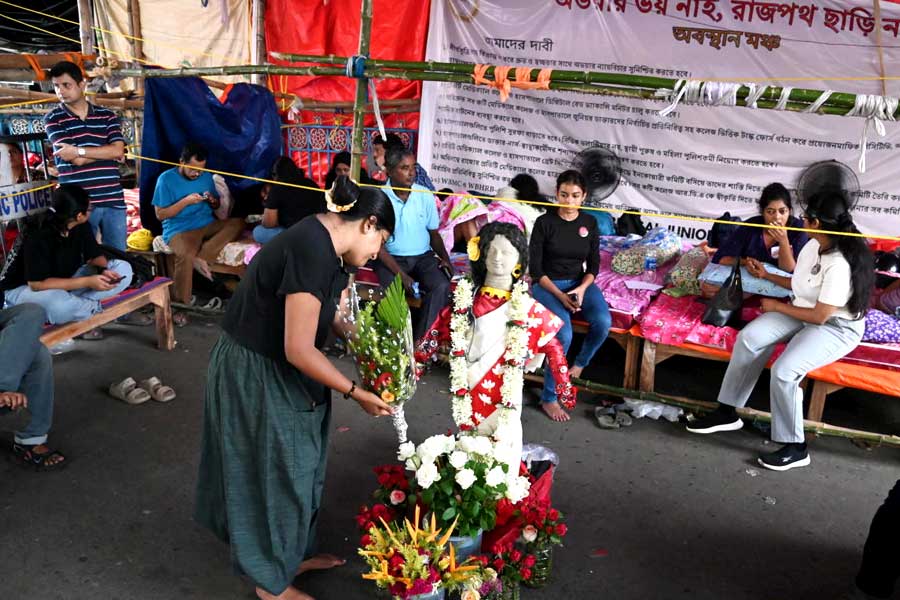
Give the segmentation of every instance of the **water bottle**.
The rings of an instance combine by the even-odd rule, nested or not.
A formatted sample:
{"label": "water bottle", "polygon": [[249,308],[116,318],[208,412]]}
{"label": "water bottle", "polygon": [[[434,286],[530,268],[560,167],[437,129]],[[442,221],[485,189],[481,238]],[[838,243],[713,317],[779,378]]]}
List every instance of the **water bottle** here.
{"label": "water bottle", "polygon": [[651,283],[655,283],[656,281],[657,260],[655,256],[645,256],[644,269],[642,275],[642,280]]}

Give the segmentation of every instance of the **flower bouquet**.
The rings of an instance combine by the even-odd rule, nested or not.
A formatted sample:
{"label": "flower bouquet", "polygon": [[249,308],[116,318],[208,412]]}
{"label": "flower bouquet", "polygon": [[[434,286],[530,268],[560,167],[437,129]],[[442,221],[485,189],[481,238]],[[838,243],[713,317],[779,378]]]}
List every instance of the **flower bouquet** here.
{"label": "flower bouquet", "polygon": [[462,434],[458,439],[449,435],[438,435],[428,438],[417,447],[411,441],[400,445],[398,458],[405,462],[406,470],[415,471],[416,486],[413,490],[419,497],[412,496],[409,501],[423,504],[437,517],[438,523],[444,526],[455,522],[459,536],[477,538],[481,532],[493,529],[496,519],[497,501],[505,497],[516,503],[528,496],[529,480],[516,473],[508,475],[506,465],[496,460],[494,444],[489,437]]}
{"label": "flower bouquet", "polygon": [[[372,495],[375,502],[371,507],[367,505],[362,506],[355,518],[358,527],[364,533],[373,527],[381,520],[391,523],[407,515],[407,500],[410,484],[402,465],[381,465],[373,469],[377,477],[378,487]],[[367,534],[363,539],[362,546],[367,545]]]}
{"label": "flower bouquet", "polygon": [[529,503],[525,502],[519,512],[519,519],[522,524],[520,539],[527,552],[531,553],[536,557],[536,561],[532,568],[532,577],[524,584],[530,587],[541,587],[548,582],[552,569],[552,556],[553,546],[562,544],[562,538],[567,532],[567,527],[562,521],[563,514],[556,509],[537,503]]}
{"label": "flower bouquet", "polygon": [[536,563],[536,559],[534,555],[509,546],[494,547],[494,555],[490,565],[497,573],[502,585],[502,592],[500,597],[506,600],[515,600],[519,598],[519,588],[522,583],[527,585],[533,576],[532,569]]}
{"label": "flower bouquet", "polygon": [[406,519],[403,526],[382,522],[368,531],[369,542],[359,549],[359,554],[363,556],[370,570],[361,576],[365,579],[375,581],[378,587],[387,589],[395,600],[407,600],[414,597],[431,595],[440,589],[451,591],[461,588],[481,566],[467,562],[457,563],[455,549],[448,542],[453,531],[453,525],[439,530],[433,513],[429,527],[419,528],[419,512],[417,508],[414,523]]}
{"label": "flower bouquet", "polygon": [[387,289],[382,300],[376,303],[371,302],[361,309],[355,287],[351,286],[350,313],[347,319],[353,326],[347,340],[349,350],[354,358],[362,386],[379,396],[383,401],[395,407],[394,424],[401,442],[406,441],[406,420],[401,406],[414,395],[416,387],[413,334],[409,307],[407,303],[401,278],[397,276]]}

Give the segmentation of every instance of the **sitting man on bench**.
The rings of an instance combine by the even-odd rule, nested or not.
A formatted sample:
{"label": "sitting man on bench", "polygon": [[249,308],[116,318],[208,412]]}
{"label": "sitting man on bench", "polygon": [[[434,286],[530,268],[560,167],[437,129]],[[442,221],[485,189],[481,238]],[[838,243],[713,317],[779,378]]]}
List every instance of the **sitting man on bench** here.
{"label": "sitting man on bench", "polygon": [[29,409],[31,419],[24,429],[15,433],[12,451],[15,461],[23,466],[40,470],[60,469],[66,465],[66,459],[60,452],[51,450],[46,444],[53,414],[54,392],[52,361],[50,353],[40,340],[46,317],[45,311],[37,304],[22,304],[11,308],[0,311],[0,357],[4,366],[0,373],[0,414],[23,408]]}
{"label": "sitting man on bench", "polygon": [[[175,301],[190,305],[192,296],[193,270],[197,270],[208,279],[212,279],[209,263],[214,262],[223,248],[239,237],[244,227],[244,222],[240,219],[218,220],[213,212],[220,205],[212,175],[205,170],[208,153],[203,146],[189,141],[182,150],[179,166],[163,172],[157,180],[153,198],[156,215],[163,225],[163,239],[175,255],[174,277]],[[179,313],[173,316],[177,325],[186,324],[185,313]]]}

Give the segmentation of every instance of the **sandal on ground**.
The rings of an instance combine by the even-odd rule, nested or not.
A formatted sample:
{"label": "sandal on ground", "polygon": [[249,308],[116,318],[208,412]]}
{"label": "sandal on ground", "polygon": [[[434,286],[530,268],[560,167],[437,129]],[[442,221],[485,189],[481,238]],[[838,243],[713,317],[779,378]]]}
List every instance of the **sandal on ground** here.
{"label": "sandal on ground", "polygon": [[183,311],[173,312],[172,320],[175,326],[180,328],[186,326],[189,322],[188,317],[186,312]]}
{"label": "sandal on ground", "polygon": [[621,425],[618,421],[614,410],[609,407],[596,407],[594,411],[594,416],[598,426],[605,429],[615,429],[620,428]]}
{"label": "sandal on ground", "polygon": [[149,393],[150,397],[154,400],[160,402],[169,402],[175,399],[176,394],[173,388],[169,386],[163,385],[159,378],[155,377],[151,377],[140,382],[139,387]]}
{"label": "sandal on ground", "polygon": [[48,449],[44,452],[38,452],[34,449],[41,445],[30,445],[13,443],[12,448],[12,459],[18,464],[26,468],[32,468],[37,471],[47,471],[60,470],[66,467],[69,461],[66,458],[60,451]]}
{"label": "sandal on ground", "polygon": [[137,387],[137,383],[133,378],[129,377],[116,384],[112,384],[109,389],[109,394],[113,397],[132,405],[141,404],[151,399],[151,395],[145,390]]}
{"label": "sandal on ground", "polygon": [[101,328],[97,327],[81,335],[80,339],[92,341],[95,341],[104,339],[104,335]]}
{"label": "sandal on ground", "polygon": [[152,315],[135,311],[117,318],[115,323],[120,324],[138,326],[149,326],[155,323],[155,320]]}

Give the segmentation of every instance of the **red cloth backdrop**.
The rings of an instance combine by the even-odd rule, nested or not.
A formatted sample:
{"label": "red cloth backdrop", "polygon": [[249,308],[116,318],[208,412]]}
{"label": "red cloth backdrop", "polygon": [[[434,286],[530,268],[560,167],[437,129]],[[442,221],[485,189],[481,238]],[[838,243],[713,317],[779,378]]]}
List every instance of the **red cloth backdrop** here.
{"label": "red cloth backdrop", "polygon": [[[357,52],[360,24],[360,0],[328,0],[327,4],[321,0],[268,0],[265,22],[266,45],[269,51],[303,54],[351,56]],[[420,0],[374,0],[370,57],[390,60],[423,61],[424,57],[429,17],[429,2]],[[355,80],[342,77],[282,77],[272,77],[271,87],[276,91],[286,90],[300,97],[322,101],[353,101],[355,92]],[[421,94],[421,83],[396,80],[377,81],[376,87],[379,99],[402,99],[419,98]],[[270,57],[270,61],[276,64],[285,64]]]}

